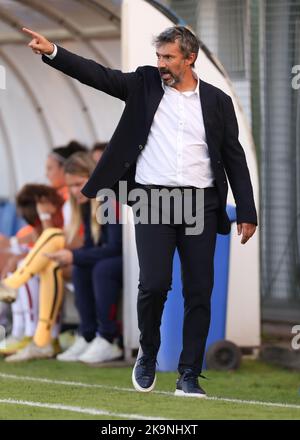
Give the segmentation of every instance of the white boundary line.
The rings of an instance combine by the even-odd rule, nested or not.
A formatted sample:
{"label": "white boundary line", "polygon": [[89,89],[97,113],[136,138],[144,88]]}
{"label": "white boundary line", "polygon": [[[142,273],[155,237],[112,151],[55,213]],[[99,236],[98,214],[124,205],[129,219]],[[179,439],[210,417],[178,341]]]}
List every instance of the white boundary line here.
{"label": "white boundary line", "polygon": [[67,411],[75,412],[90,415],[104,416],[117,417],[121,417],[125,419],[144,420],[166,420],[166,419],[136,414],[132,414],[116,413],[104,410],[93,408],[85,408],[76,406],[72,406],[60,404],[54,404],[46,403],[31,401],[20,400],[10,399],[0,399],[0,404],[10,404],[26,406],[39,408],[54,409],[54,410]]}
{"label": "white boundary line", "polygon": [[[125,392],[137,392],[132,388],[128,388],[98,384],[91,384],[73,381],[54,380],[47,378],[42,378],[27,376],[22,376],[4,373],[0,373],[0,378],[24,381],[30,381],[40,383],[46,383],[55,385],[74,386],[86,388],[95,388],[102,389]],[[270,402],[251,400],[247,400],[231,398],[219,397],[207,397],[205,400],[233,403],[251,405],[256,405],[272,407],[295,409],[300,409],[300,405],[296,404],[292,404],[276,402]],[[175,397],[173,392],[161,391],[155,391],[151,393],[164,395],[171,396]]]}

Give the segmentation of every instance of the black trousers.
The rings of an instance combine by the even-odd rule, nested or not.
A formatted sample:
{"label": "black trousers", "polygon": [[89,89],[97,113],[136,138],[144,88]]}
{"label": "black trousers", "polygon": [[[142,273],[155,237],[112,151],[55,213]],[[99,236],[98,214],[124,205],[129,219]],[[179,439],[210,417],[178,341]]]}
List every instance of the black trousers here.
{"label": "black trousers", "polygon": [[[170,224],[135,224],[136,242],[140,269],[137,308],[141,347],[144,353],[150,356],[156,356],[160,346],[160,328],[162,315],[168,291],[172,288],[172,271],[174,252],[177,247],[180,259],[184,301],[183,346],[178,365],[179,374],[187,368],[192,368],[196,375],[201,374],[204,353],[210,322],[210,302],[214,276],[214,267],[213,263],[217,230],[217,217],[220,204],[216,188],[204,188],[204,228],[202,233],[198,235],[186,235],[186,225],[183,218],[182,224],[175,224],[172,220],[172,214]],[[195,191],[193,197],[193,209],[195,196]]]}

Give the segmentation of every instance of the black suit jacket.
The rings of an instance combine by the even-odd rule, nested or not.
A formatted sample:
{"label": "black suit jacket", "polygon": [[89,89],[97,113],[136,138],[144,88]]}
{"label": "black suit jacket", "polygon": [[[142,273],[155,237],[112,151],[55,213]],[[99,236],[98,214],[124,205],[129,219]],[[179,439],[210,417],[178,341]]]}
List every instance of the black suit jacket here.
{"label": "black suit jacket", "polygon": [[[81,82],[104,92],[125,102],[125,107],[118,125],[94,172],[82,192],[88,197],[94,198],[99,190],[105,188],[112,188],[117,192],[119,180],[127,181],[129,191],[137,186],[135,179],[136,162],[139,155],[146,144],[151,125],[156,111],[164,93],[157,67],[147,66],[139,67],[135,72],[127,73],[107,68],[93,61],[74,54],[59,46],[56,57],[51,61],[48,57],[42,56],[44,62]],[[227,176],[236,202],[237,216],[237,223],[243,222],[257,224],[257,216],[255,207],[251,182],[244,151],[238,140],[238,127],[233,105],[231,98],[221,90],[205,82],[200,79],[200,96],[207,142],[216,185],[221,203],[218,219],[218,232],[222,234],[230,233],[230,222],[226,213],[226,202],[228,189]]]}

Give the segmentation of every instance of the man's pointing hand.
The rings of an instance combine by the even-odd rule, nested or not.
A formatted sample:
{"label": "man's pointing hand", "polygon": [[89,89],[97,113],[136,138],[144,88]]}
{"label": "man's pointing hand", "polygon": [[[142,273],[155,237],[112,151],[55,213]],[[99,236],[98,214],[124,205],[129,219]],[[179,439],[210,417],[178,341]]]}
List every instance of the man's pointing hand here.
{"label": "man's pointing hand", "polygon": [[43,36],[25,27],[21,30],[32,37],[32,39],[28,45],[35,53],[40,54],[50,55],[52,54],[54,49],[54,45]]}

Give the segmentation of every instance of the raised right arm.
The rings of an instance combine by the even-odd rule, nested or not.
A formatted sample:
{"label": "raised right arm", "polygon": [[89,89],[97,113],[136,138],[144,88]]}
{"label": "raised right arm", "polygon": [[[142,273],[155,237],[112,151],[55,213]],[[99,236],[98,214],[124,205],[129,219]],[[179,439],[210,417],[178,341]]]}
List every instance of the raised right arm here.
{"label": "raised right arm", "polygon": [[32,40],[28,45],[35,53],[43,55],[42,59],[47,64],[78,80],[82,83],[104,92],[121,100],[126,101],[130,93],[135,87],[139,78],[135,72],[129,73],[124,73],[118,70],[107,68],[96,62],[74,54],[57,45],[57,54],[52,60],[44,55],[51,55],[54,50],[54,44],[41,35],[27,28],[23,28],[23,31],[31,36]]}

